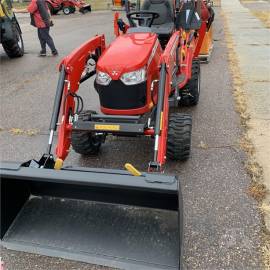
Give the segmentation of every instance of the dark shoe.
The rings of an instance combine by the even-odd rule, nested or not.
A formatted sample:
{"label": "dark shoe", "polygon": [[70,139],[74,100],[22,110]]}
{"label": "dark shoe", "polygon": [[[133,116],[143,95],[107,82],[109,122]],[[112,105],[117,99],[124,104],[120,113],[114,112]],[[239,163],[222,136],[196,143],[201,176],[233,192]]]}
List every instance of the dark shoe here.
{"label": "dark shoe", "polygon": [[45,57],[46,55],[46,51],[40,51],[39,56],[41,57]]}
{"label": "dark shoe", "polygon": [[54,56],[58,56],[58,51],[56,50],[57,51],[52,51],[52,55]]}

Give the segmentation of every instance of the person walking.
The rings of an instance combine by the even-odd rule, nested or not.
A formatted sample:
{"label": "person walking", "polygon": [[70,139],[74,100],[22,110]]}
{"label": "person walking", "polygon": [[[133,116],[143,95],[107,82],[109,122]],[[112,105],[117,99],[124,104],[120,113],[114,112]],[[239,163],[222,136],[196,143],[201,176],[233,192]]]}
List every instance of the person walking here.
{"label": "person walking", "polygon": [[47,4],[45,0],[31,0],[31,1],[27,8],[25,9],[17,9],[13,8],[14,13],[30,13],[31,21],[31,25],[32,25],[37,28],[38,37],[40,42],[41,48],[40,54],[38,55],[43,57],[46,56],[46,43],[50,49],[53,56],[57,56],[58,52],[56,48],[53,40],[49,33],[50,29],[53,25],[51,18],[50,12],[48,8]]}

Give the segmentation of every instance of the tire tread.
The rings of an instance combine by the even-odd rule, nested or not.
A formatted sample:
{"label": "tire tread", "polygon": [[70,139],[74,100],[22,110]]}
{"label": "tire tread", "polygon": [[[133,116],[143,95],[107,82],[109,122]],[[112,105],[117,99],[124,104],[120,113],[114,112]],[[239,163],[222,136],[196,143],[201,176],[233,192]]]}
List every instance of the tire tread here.
{"label": "tire tread", "polygon": [[190,155],[191,145],[192,118],[189,114],[175,113],[171,113],[169,119],[168,139],[167,142],[167,155],[170,159],[175,160],[179,160],[183,161],[188,159]]}
{"label": "tire tread", "polygon": [[18,29],[18,27],[16,23],[12,22],[12,28],[14,33],[18,34],[20,39],[21,39],[22,45],[22,49],[18,44],[18,42],[15,37],[13,40],[2,41],[2,44],[3,48],[8,56],[11,58],[15,58],[23,56],[24,52],[24,47],[22,38],[20,33]]}
{"label": "tire tread", "polygon": [[[97,155],[99,151],[101,146],[101,142],[97,143],[98,144],[93,144],[93,136],[91,132],[85,131],[73,131],[71,137],[71,144],[75,152],[80,154],[83,155]],[[79,116],[79,120],[83,121],[88,120],[87,117],[96,112],[91,111],[83,111]]]}

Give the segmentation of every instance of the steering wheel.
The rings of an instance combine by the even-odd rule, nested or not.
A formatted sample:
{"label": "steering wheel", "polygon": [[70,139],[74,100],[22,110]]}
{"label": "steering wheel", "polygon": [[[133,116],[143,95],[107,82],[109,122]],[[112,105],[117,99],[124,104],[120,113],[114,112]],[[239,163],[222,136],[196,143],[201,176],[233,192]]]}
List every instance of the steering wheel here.
{"label": "steering wheel", "polygon": [[154,20],[160,17],[160,14],[156,12],[140,10],[140,11],[129,12],[127,15],[127,17],[129,21],[131,27],[135,27],[139,26],[146,27],[151,27],[153,23]]}

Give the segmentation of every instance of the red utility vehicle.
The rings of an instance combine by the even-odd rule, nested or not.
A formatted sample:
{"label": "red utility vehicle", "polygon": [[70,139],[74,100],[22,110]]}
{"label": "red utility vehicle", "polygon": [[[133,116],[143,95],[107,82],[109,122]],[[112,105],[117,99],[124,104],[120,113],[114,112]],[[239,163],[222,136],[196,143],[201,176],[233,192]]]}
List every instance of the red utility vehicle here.
{"label": "red utility vehicle", "polygon": [[[56,150],[57,160],[63,160],[67,157],[70,144],[75,151],[81,154],[97,154],[102,144],[108,134],[124,136],[150,136],[154,138],[153,160],[149,162],[148,170],[162,172],[167,158],[175,160],[187,160],[190,154],[192,120],[190,115],[177,112],[170,113],[170,107],[177,107],[183,105],[195,105],[199,102],[200,88],[200,64],[198,57],[207,26],[209,12],[203,1],[190,1],[186,3],[155,0],[144,0],[141,10],[127,13],[129,24],[125,24],[116,12],[114,25],[117,38],[106,48],[104,35],[94,37],[77,49],[63,60],[60,67],[68,84],[64,84],[62,96],[60,117],[62,121],[59,127],[58,142]],[[102,115],[92,111],[84,111],[77,93],[79,86],[86,78],[96,74],[95,88],[99,95]],[[91,61],[94,68],[91,72],[82,76]],[[199,12],[203,19],[199,17]],[[75,101],[80,104],[75,105]]]}
{"label": "red utility vehicle", "polygon": [[[23,163],[13,163],[9,162],[0,164],[1,202],[1,225],[0,230],[1,244],[7,248],[99,264],[121,269],[174,270],[181,269],[183,217],[183,206],[180,181],[176,176],[163,175],[167,158],[178,160],[186,160],[190,157],[192,120],[189,114],[179,112],[178,106],[196,105],[199,101],[200,91],[200,64],[198,57],[210,17],[208,9],[203,1],[144,0],[141,10],[127,12],[128,25],[115,14],[114,29],[117,38],[110,44],[106,46],[104,35],[97,35],[87,41],[62,60],[59,67],[60,73],[51,120],[49,141],[47,151],[38,161],[33,159]],[[130,164],[125,164],[126,170],[119,170],[62,166],[72,148],[83,156],[97,154],[108,135],[132,137],[146,136],[153,139],[152,157],[147,166],[149,172],[140,172]],[[81,84],[95,75],[94,86],[99,96],[100,113],[84,108],[84,102],[78,91]],[[55,156],[52,152],[54,133],[58,128],[58,135]],[[117,159],[117,150],[112,156]]]}
{"label": "red utility vehicle", "polygon": [[91,6],[90,4],[86,4],[83,0],[46,0],[48,6],[52,15],[56,15],[61,9],[65,15],[68,15],[75,12],[76,11],[76,7],[78,8],[79,12],[83,13],[83,14],[87,12],[91,12]]}

